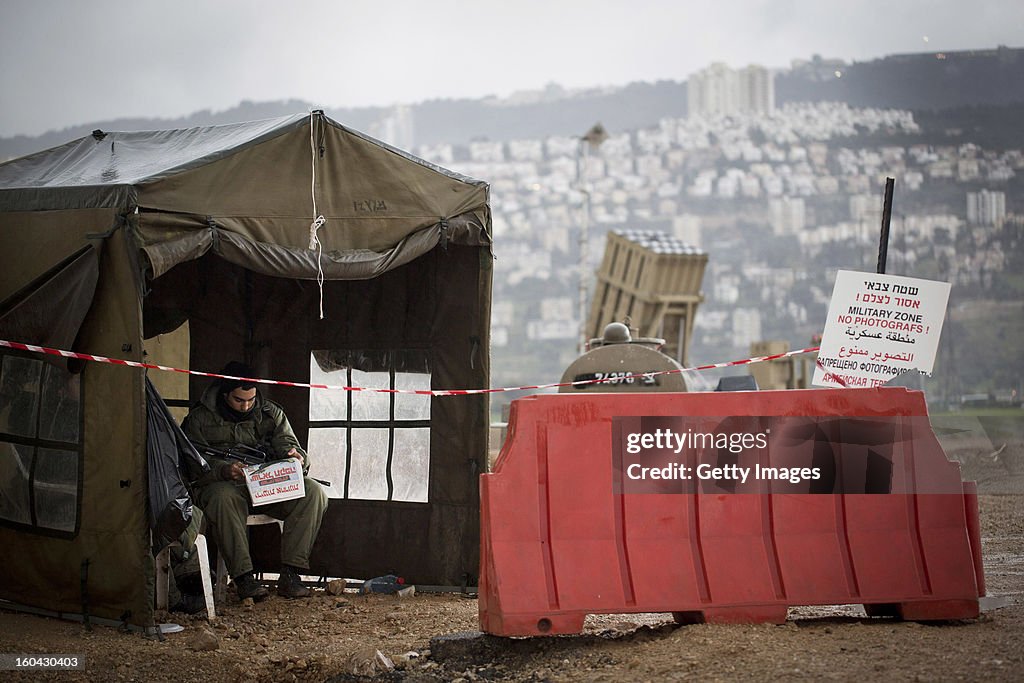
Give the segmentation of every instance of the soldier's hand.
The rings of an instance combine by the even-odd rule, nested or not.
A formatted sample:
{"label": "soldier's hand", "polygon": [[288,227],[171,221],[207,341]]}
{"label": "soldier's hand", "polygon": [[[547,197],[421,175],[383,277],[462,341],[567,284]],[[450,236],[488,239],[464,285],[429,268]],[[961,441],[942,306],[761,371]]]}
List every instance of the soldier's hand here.
{"label": "soldier's hand", "polygon": [[297,449],[293,447],[288,452],[286,455],[286,458],[294,458],[299,459],[300,465],[304,463],[304,459],[301,453]]}
{"label": "soldier's hand", "polygon": [[231,480],[240,481],[244,479],[244,473],[243,466],[237,462],[232,462],[222,466],[220,472],[221,478],[224,480]]}

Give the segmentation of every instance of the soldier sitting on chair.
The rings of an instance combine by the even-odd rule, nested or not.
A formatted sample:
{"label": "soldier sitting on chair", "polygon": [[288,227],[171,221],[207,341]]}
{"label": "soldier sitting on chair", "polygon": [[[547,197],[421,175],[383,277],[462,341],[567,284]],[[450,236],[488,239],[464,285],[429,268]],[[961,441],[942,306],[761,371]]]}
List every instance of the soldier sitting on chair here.
{"label": "soldier sitting on chair", "polygon": [[[302,462],[303,475],[308,475],[309,459],[299,443],[281,406],[261,395],[256,383],[248,380],[219,379],[210,386],[182,423],[183,430],[202,453],[204,445],[225,451],[239,445],[264,449],[272,459],[297,458]],[[202,509],[240,598],[252,598],[257,601],[268,597],[268,591],[254,579],[246,520],[252,509],[241,462],[206,455],[212,470],[193,482],[197,503]],[[287,598],[307,597],[310,591],[301,583],[300,574],[309,567],[309,557],[327,506],[327,496],[318,482],[305,476],[305,497],[260,506],[259,511],[284,521],[281,549],[282,570],[278,584],[278,594]],[[220,374],[255,379],[255,370],[241,363],[232,361]]]}

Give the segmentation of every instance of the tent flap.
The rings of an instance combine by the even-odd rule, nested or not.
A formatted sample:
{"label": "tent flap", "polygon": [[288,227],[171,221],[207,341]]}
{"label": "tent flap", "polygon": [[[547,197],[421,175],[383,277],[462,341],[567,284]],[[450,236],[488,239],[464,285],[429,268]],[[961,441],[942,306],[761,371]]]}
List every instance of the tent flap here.
{"label": "tent flap", "polygon": [[171,238],[159,243],[141,247],[149,260],[152,278],[159,277],[178,264],[197,259],[209,251],[213,243],[213,236],[214,230],[210,229],[191,232],[182,232]]}
{"label": "tent flap", "polygon": [[63,349],[70,349],[92,303],[98,278],[99,259],[97,250],[92,245],[87,245],[48,271],[4,302],[0,303],[0,339]]}
{"label": "tent flap", "polygon": [[225,229],[223,224],[232,225],[230,220],[219,220],[216,226],[202,227],[199,217],[161,215],[161,223],[174,223],[177,229],[159,230],[150,227],[145,230],[146,235],[160,234],[165,238],[142,245],[152,270],[151,277],[155,279],[181,263],[199,258],[210,250],[227,261],[265,275],[315,281],[321,271],[325,280],[355,280],[373,278],[420,257],[439,244],[450,243],[471,246],[486,246],[491,243],[484,223],[475,213],[471,212],[449,219],[443,219],[432,225],[409,234],[391,249],[380,251],[365,249],[336,250],[320,252],[306,248],[297,248],[255,240],[231,229]]}

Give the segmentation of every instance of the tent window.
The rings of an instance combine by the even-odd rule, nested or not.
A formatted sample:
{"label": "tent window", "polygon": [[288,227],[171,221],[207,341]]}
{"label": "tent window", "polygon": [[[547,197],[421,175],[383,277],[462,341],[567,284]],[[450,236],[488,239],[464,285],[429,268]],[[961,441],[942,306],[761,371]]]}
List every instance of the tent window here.
{"label": "tent window", "polygon": [[74,533],[78,522],[82,444],[80,375],[73,375],[60,366],[38,359],[5,352],[0,354],[0,485],[0,521],[33,527],[39,530]]}
{"label": "tent window", "polygon": [[[313,389],[310,394],[309,434],[308,441],[312,464],[310,475],[333,482],[328,495],[352,499],[421,502],[428,501],[431,396],[380,392]],[[313,351],[310,364],[310,382],[316,384],[409,390],[429,390],[431,378],[426,350],[362,351]]]}

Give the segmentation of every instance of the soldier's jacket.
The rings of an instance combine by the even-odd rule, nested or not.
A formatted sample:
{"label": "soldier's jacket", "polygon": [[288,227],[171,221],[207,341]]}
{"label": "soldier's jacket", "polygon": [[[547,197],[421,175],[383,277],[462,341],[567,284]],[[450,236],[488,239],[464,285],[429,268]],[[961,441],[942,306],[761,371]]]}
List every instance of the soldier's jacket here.
{"label": "soldier's jacket", "polygon": [[[246,419],[236,422],[225,418],[217,408],[219,384],[215,383],[205,390],[200,400],[190,411],[182,423],[182,429],[201,453],[203,444],[225,451],[239,444],[262,448],[274,459],[283,459],[293,447],[303,455],[303,473],[309,473],[309,457],[299,443],[281,406],[262,396],[258,388],[254,408]],[[222,466],[233,461],[202,453],[212,468],[207,474],[189,473],[194,477],[199,477],[192,483],[198,487],[220,479],[220,471]]]}

